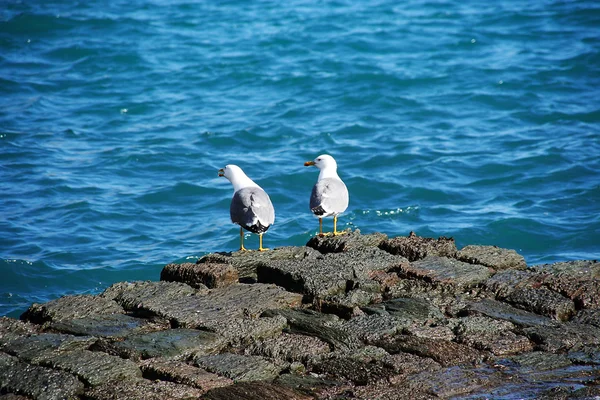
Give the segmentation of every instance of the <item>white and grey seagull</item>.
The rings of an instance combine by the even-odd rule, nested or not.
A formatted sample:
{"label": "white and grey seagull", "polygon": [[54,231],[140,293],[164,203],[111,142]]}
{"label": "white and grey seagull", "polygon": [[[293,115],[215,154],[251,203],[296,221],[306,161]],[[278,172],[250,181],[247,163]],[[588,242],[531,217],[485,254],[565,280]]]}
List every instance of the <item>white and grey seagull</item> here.
{"label": "white and grey seagull", "polygon": [[338,235],[346,232],[337,232],[337,219],[338,215],[347,209],[349,201],[349,194],[346,186],[337,173],[337,164],[334,158],[329,155],[320,155],[312,161],[304,163],[305,166],[316,166],[320,171],[317,181],[312,190],[310,198],[310,208],[314,215],[319,218],[319,236],[324,236],[322,225],[322,218],[332,216],[334,226],[333,235]]}
{"label": "white and grey seagull", "polygon": [[244,251],[248,250],[244,247],[244,229],[259,235],[259,251],[264,251],[269,249],[262,247],[262,236],[274,222],[275,218],[274,208],[268,195],[264,190],[247,176],[240,167],[233,165],[226,165],[225,168],[219,170],[217,175],[226,177],[233,185],[234,191],[230,206],[230,215],[232,222],[240,226],[240,250]]}

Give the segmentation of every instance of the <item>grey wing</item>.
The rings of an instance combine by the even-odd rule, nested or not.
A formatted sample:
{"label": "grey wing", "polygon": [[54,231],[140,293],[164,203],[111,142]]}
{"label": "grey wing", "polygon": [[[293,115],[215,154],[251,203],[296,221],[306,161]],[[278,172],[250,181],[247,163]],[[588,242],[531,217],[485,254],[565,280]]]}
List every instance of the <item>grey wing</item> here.
{"label": "grey wing", "polygon": [[274,208],[268,195],[264,190],[258,187],[251,187],[242,189],[234,193],[230,207],[230,214],[232,222],[236,223],[249,230],[256,233],[264,233],[274,222],[275,217],[274,212]]}
{"label": "grey wing", "polygon": [[345,185],[341,180],[329,178],[325,178],[318,181],[313,188],[310,199],[310,209],[318,216],[327,216],[342,213],[348,207],[349,199],[348,191]]}

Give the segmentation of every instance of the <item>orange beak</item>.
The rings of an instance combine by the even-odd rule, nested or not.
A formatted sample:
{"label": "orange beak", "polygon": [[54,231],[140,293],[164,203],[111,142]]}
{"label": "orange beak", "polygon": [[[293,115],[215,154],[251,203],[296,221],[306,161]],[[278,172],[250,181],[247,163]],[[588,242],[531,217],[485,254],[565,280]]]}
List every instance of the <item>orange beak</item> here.
{"label": "orange beak", "polygon": [[304,163],[304,166],[311,166],[315,165],[315,162],[313,161],[308,161]]}
{"label": "orange beak", "polygon": [[219,177],[223,177],[224,175],[224,171],[223,169],[219,169],[218,174]]}

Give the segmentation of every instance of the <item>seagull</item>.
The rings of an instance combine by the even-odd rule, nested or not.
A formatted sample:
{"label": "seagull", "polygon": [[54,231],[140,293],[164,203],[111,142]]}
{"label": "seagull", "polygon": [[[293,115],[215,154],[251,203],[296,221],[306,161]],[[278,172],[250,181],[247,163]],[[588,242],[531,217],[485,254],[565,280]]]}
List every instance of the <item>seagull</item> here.
{"label": "seagull", "polygon": [[304,163],[305,166],[316,166],[320,171],[317,182],[313,187],[310,199],[310,208],[314,215],[319,218],[319,236],[324,236],[322,225],[322,218],[332,216],[334,225],[333,235],[336,236],[346,232],[337,232],[337,216],[348,208],[349,196],[346,186],[337,173],[337,164],[334,158],[329,155],[320,155],[316,159]]}
{"label": "seagull", "polygon": [[234,192],[230,206],[230,215],[232,222],[240,226],[240,250],[245,252],[243,228],[244,229],[259,235],[259,251],[265,251],[270,249],[262,247],[262,236],[274,222],[275,217],[274,208],[268,195],[264,190],[247,176],[240,167],[233,165],[227,165],[218,171],[218,175],[226,178],[233,184]]}

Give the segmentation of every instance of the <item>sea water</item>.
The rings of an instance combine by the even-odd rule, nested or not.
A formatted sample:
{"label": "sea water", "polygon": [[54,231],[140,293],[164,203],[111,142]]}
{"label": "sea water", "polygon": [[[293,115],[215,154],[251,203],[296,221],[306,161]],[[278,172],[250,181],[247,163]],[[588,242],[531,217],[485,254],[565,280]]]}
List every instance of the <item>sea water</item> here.
{"label": "sea water", "polygon": [[[517,250],[530,265],[573,259],[600,258],[600,3],[593,1],[368,1],[114,1],[4,0],[0,12],[0,315],[18,316],[33,302],[42,302],[68,294],[97,293],[118,280],[157,280],[164,264],[196,259],[209,252],[236,250],[239,246],[238,228],[228,219],[232,186],[216,172],[227,164],[237,164],[269,193],[276,209],[276,221],[263,238],[267,247],[305,244],[319,227],[307,204],[318,171],[302,164],[325,152],[335,157],[350,194],[350,207],[339,219],[339,228],[398,235],[453,236],[459,248],[468,244],[496,245]],[[248,248],[259,246],[255,234],[245,239]]]}

